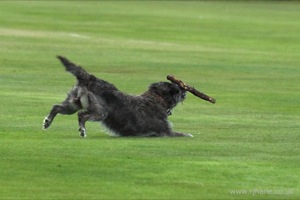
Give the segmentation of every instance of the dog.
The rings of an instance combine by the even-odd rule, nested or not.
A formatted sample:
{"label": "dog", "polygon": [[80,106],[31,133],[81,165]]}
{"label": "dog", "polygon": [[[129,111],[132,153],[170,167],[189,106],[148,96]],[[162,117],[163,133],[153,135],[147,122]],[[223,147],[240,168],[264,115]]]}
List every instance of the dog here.
{"label": "dog", "polygon": [[178,136],[194,137],[190,134],[180,133],[172,131],[170,123],[167,118],[171,113],[172,109],[179,103],[184,101],[186,97],[186,91],[176,84],[167,82],[159,82],[151,84],[146,92],[138,96],[129,95],[124,93],[119,90],[112,84],[104,80],[98,78],[87,72],[81,67],[73,63],[63,56],[56,56],[65,67],[65,69],[77,78],[77,83],[68,94],[66,99],[61,104],[53,106],[50,112],[43,122],[43,129],[49,128],[57,114],[70,115],[78,112],[78,119],[80,136],[86,137],[87,133],[85,126],[86,121],[93,121],[100,122],[112,132],[116,135],[121,136],[132,136],[149,137],[153,136],[162,137],[167,136],[171,137]]}

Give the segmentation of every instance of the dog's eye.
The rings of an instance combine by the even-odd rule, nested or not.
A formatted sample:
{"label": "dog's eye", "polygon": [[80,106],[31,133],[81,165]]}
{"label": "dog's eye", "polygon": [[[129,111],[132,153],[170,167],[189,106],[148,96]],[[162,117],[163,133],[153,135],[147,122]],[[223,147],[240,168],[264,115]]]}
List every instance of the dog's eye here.
{"label": "dog's eye", "polygon": [[173,94],[178,94],[180,92],[179,89],[175,88],[171,88],[170,93]]}

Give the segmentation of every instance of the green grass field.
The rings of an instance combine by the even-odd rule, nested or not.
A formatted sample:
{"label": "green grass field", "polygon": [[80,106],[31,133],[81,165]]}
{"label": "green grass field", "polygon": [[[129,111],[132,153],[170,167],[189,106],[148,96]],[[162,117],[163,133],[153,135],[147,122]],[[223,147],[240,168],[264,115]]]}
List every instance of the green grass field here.
{"label": "green grass field", "polygon": [[[0,199],[300,199],[300,193],[300,92],[300,11],[299,2],[204,1],[200,2],[162,1],[145,2],[127,1],[0,1],[0,7],[0,172]],[[64,55],[99,77],[114,83],[118,88],[131,94],[141,94],[151,82],[166,81],[166,74],[172,74],[218,100],[214,105],[189,95],[185,102],[177,107],[170,118],[175,130],[193,134],[194,138],[122,138],[109,136],[98,123],[87,123],[88,138],[81,139],[78,132],[77,116],[58,116],[49,130],[42,131],[42,121],[53,105],[62,101],[76,80],[67,72],[54,56]]]}

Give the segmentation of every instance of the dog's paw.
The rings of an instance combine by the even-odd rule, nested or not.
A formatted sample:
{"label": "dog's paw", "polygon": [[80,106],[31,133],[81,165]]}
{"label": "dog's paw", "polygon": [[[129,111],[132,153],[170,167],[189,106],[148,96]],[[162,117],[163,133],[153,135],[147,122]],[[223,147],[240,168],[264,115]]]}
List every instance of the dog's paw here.
{"label": "dog's paw", "polygon": [[193,135],[192,134],[182,133],[174,132],[173,134],[172,132],[172,135],[169,136],[178,137],[193,137]]}
{"label": "dog's paw", "polygon": [[50,127],[51,123],[51,121],[46,117],[43,122],[43,129],[46,129]]}
{"label": "dog's paw", "polygon": [[185,137],[193,137],[193,135],[191,134],[185,134]]}
{"label": "dog's paw", "polygon": [[181,136],[186,137],[193,137],[193,135],[191,134],[185,133],[181,133],[180,137]]}
{"label": "dog's paw", "polygon": [[82,127],[79,128],[80,136],[84,138],[86,137],[86,129]]}

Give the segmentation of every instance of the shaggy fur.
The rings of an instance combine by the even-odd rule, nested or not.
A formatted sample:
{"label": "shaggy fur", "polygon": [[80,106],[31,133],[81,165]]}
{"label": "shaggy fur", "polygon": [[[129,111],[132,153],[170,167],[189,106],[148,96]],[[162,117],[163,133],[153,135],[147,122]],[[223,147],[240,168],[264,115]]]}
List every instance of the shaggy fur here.
{"label": "shaggy fur", "polygon": [[100,122],[110,130],[116,134],[122,136],[188,136],[193,137],[189,134],[173,132],[167,119],[168,115],[170,115],[172,110],[177,104],[185,99],[186,91],[175,84],[166,82],[160,82],[151,84],[148,90],[139,96],[134,96],[125,94],[120,91],[112,84],[106,81],[99,79],[85,71],[82,67],[78,66],[61,56],[57,56],[65,67],[67,71],[73,74],[78,80],[76,85],[69,93],[66,99],[59,105],[54,105],[48,116],[44,120],[43,128],[48,129],[57,114],[73,114],[78,111],[79,132],[82,137],[86,137],[86,130],[85,125],[86,121],[96,121]]}

